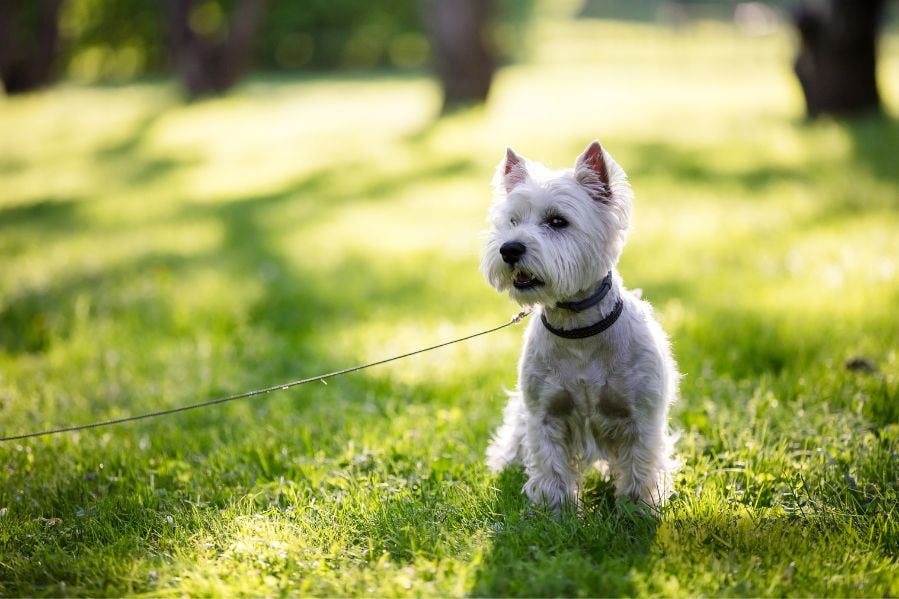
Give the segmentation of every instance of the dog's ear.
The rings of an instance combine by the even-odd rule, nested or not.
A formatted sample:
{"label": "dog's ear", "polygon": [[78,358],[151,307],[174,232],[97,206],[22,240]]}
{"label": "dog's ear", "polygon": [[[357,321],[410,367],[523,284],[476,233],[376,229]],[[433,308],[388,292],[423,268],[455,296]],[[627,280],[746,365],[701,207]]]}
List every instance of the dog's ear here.
{"label": "dog's ear", "polygon": [[578,158],[575,165],[575,177],[578,183],[587,188],[593,198],[604,203],[610,199],[611,194],[609,173],[603,149],[598,141],[593,141]]}
{"label": "dog's ear", "polygon": [[528,175],[524,159],[518,155],[509,147],[507,147],[505,156],[498,167],[501,174],[503,184],[507,193],[512,191],[512,189],[524,181]]}

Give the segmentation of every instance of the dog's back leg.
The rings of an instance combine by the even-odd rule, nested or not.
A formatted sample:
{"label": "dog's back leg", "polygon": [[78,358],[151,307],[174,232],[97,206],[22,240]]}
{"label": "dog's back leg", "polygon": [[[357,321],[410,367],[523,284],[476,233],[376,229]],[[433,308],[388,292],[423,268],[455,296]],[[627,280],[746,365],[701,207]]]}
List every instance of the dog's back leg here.
{"label": "dog's back leg", "polygon": [[487,451],[487,465],[493,472],[499,472],[509,465],[523,465],[522,446],[526,428],[526,409],[521,392],[517,390],[509,393],[509,400],[505,408],[503,422],[494,435]]}

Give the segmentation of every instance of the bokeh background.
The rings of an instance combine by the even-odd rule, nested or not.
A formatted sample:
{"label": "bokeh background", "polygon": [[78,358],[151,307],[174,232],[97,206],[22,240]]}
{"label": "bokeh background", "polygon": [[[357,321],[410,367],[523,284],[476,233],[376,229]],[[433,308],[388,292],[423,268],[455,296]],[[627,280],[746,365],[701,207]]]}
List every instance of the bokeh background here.
{"label": "bokeh background", "polygon": [[634,227],[619,268],[628,286],[642,289],[670,336],[684,378],[671,423],[681,434],[678,494],[660,518],[647,518],[615,502],[608,480],[589,478],[584,513],[553,521],[524,504],[520,472],[494,477],[483,466],[483,453],[515,377],[520,327],[395,364],[257,399],[120,427],[0,444],[0,593],[7,595],[598,595],[897,595],[899,440],[899,161],[899,39],[896,2],[798,2],[551,0],[349,0],[288,2],[283,0],[8,0],[0,5],[0,379],[0,436],[168,408],[378,359],[500,324],[518,309],[485,284],[476,269],[492,174],[506,147],[553,166],[566,167],[596,137],[627,171],[636,193]]}

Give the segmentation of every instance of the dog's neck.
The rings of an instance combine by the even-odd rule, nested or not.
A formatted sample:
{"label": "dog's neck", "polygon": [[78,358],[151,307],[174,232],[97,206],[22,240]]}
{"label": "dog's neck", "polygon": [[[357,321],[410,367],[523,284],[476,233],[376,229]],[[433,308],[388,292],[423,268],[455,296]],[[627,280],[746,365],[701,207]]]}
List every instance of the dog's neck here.
{"label": "dog's neck", "polygon": [[[603,325],[612,326],[620,313],[622,307],[620,277],[613,269],[599,282],[568,299],[549,305],[543,305],[542,312],[545,327],[552,333],[558,336],[552,329],[568,332],[583,330],[583,338],[601,334]],[[594,332],[586,330],[590,327],[601,329]]]}

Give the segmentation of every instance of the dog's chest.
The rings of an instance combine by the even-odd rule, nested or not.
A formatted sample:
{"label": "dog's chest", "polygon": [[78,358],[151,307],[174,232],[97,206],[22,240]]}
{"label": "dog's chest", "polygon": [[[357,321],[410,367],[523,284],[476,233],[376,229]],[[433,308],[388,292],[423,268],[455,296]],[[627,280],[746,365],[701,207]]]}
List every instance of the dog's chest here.
{"label": "dog's chest", "polygon": [[542,363],[542,367],[535,363],[532,368],[525,364],[525,377],[530,379],[531,395],[532,399],[542,404],[543,409],[558,416],[569,415],[576,418],[621,418],[629,415],[627,397],[614,375],[614,358],[608,348],[597,347],[586,344],[575,346],[569,344],[563,347],[544,347],[539,356],[534,356],[536,362]]}
{"label": "dog's chest", "polygon": [[559,378],[559,383],[570,393],[585,400],[594,396],[601,390],[608,380],[609,376],[609,369],[608,362],[594,352],[583,350],[571,350],[559,353],[554,361]]}

